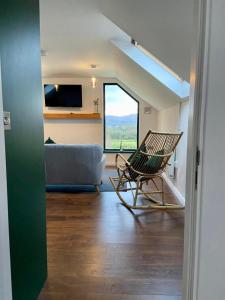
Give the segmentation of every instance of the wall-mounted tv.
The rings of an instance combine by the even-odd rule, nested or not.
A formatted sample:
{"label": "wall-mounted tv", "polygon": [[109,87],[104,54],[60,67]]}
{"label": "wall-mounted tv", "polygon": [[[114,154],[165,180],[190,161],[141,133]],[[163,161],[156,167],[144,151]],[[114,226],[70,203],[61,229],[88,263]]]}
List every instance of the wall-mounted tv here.
{"label": "wall-mounted tv", "polygon": [[69,85],[45,84],[44,87],[45,99],[45,103],[46,107],[82,107],[82,85]]}

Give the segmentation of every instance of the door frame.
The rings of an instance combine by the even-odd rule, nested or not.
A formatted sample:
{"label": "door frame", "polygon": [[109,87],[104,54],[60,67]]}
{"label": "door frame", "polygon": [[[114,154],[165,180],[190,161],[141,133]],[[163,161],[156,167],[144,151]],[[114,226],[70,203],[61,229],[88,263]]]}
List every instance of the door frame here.
{"label": "door frame", "polygon": [[208,65],[208,56],[210,36],[210,26],[211,0],[194,0],[194,33],[192,55],[190,78],[191,87],[188,138],[186,192],[185,225],[184,240],[184,253],[183,276],[183,300],[197,300],[198,285],[199,261],[200,220],[202,205],[201,206],[202,184],[202,178],[203,172],[202,159],[205,149],[204,150],[205,122],[206,100]]}
{"label": "door frame", "polygon": [[7,186],[6,167],[5,144],[5,139],[3,119],[3,107],[2,90],[1,67],[1,60],[0,62],[0,146],[1,144],[0,151],[0,210],[0,267],[1,265],[0,272],[0,299],[5,300],[11,300],[12,298],[11,270],[10,261],[10,255],[9,232],[8,209]]}

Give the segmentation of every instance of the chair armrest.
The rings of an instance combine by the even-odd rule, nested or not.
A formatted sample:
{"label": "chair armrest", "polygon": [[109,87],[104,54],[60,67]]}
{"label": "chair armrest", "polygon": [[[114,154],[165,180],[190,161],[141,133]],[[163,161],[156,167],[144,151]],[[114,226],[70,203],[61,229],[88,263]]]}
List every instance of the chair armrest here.
{"label": "chair armrest", "polygon": [[173,152],[166,154],[149,154],[145,152],[141,151],[140,152],[140,153],[147,156],[156,157],[163,157],[161,158],[170,157],[173,153]]}
{"label": "chair armrest", "polygon": [[[127,166],[130,166],[130,162],[120,153],[117,153],[116,156],[116,160],[115,158],[116,162],[116,166],[119,170],[124,171],[127,169]],[[124,165],[119,164],[119,159],[121,159],[124,163]]]}
{"label": "chair armrest", "polygon": [[126,164],[130,165],[129,161],[120,153],[117,153],[116,156],[116,165],[118,161],[119,156]]}

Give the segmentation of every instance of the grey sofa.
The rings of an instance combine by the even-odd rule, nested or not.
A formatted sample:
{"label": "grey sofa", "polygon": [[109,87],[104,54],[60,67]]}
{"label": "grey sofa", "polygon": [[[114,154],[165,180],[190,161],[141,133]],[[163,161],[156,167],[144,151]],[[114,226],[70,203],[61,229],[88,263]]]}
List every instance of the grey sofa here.
{"label": "grey sofa", "polygon": [[47,185],[95,185],[98,191],[98,187],[101,183],[103,169],[105,165],[105,155],[103,155],[103,148],[99,145],[71,145],[49,144],[45,144],[45,159],[46,169]]}

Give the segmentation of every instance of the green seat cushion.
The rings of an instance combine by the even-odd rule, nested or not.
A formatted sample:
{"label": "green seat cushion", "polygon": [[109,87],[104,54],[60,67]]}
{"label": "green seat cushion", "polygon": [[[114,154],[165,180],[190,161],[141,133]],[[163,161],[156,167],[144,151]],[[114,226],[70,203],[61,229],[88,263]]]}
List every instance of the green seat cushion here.
{"label": "green seat cushion", "polygon": [[[128,160],[131,164],[131,165],[135,170],[139,166],[140,162],[143,167],[149,158],[147,156],[142,154],[139,152],[135,152],[131,154],[131,155],[128,159]],[[135,179],[138,175],[139,174],[130,169],[129,172],[130,177],[133,179]],[[144,144],[141,148],[141,149],[143,152],[147,152],[146,147]]]}
{"label": "green seat cushion", "polygon": [[45,142],[45,144],[57,144],[49,137]]}
{"label": "green seat cushion", "polygon": [[[141,156],[143,156],[140,152],[136,153],[136,150],[135,153],[134,151],[128,159],[127,158],[128,162],[131,162],[132,159],[135,155],[135,158],[133,162],[137,160],[140,160]],[[146,146],[144,145],[140,148],[142,150],[140,151],[146,152]]]}
{"label": "green seat cushion", "polygon": [[[153,173],[153,174],[157,172],[160,168],[162,164],[164,157],[162,157],[150,156],[146,163],[145,164],[144,169],[146,173]],[[163,148],[155,153],[157,155],[163,155],[165,154],[165,150]]]}

